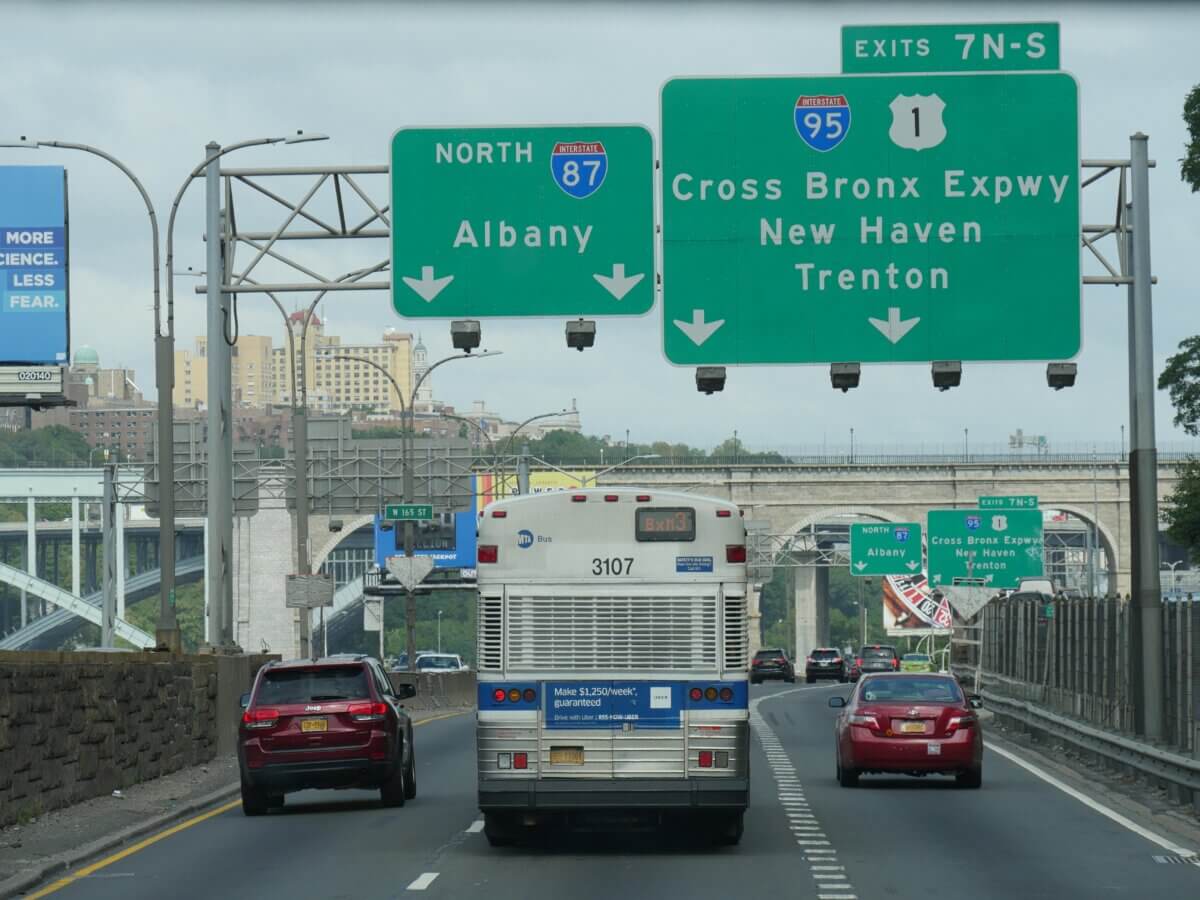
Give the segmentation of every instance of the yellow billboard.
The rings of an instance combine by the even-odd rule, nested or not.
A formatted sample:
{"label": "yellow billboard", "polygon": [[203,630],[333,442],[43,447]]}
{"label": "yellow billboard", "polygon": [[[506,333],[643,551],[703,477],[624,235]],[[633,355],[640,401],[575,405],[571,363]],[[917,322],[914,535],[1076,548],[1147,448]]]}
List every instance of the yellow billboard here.
{"label": "yellow billboard", "polygon": [[[583,470],[555,471],[531,471],[530,476],[530,493],[535,494],[557,491],[577,489],[588,484],[594,486],[595,470]],[[505,473],[498,475],[491,473],[476,473],[476,487],[477,513],[494,501],[518,495],[516,473]]]}

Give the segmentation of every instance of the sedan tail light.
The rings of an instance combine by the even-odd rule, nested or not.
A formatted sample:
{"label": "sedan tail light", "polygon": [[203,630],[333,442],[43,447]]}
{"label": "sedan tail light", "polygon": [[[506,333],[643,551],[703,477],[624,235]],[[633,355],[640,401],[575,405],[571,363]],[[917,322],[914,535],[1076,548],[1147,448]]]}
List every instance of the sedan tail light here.
{"label": "sedan tail light", "polygon": [[879,722],[874,714],[860,714],[852,714],[847,717],[848,724],[855,726],[866,727],[872,730],[880,730]]}
{"label": "sedan tail light", "polygon": [[948,735],[953,733],[959,728],[969,728],[978,722],[977,717],[973,714],[964,714],[966,715],[954,716],[947,721],[946,731]]}
{"label": "sedan tail light", "polygon": [[245,727],[251,729],[261,729],[272,728],[277,724],[279,717],[279,710],[272,708],[256,708],[246,710],[243,715],[242,720]]}
{"label": "sedan tail light", "polygon": [[347,712],[355,722],[365,722],[382,720],[386,715],[388,708],[387,704],[380,702],[361,702],[348,705]]}

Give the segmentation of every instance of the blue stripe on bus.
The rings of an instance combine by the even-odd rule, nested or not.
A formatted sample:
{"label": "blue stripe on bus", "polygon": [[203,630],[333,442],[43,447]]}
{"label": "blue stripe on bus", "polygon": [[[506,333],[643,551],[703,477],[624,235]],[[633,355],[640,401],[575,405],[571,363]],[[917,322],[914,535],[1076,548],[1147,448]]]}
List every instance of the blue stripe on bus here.
{"label": "blue stripe on bus", "polygon": [[[621,683],[666,684],[681,686],[683,708],[700,710],[711,709],[744,709],[748,707],[748,685],[746,681],[660,681],[648,679],[622,679]],[[479,682],[477,703],[480,710],[502,710],[527,711],[541,708],[544,683],[523,681]],[[727,701],[692,700],[690,694],[692,688],[699,688],[704,691],[711,686],[719,692],[726,687],[732,689],[733,697]],[[522,699],[516,702],[509,700],[507,693],[514,689],[521,691]],[[536,697],[530,702],[524,701],[524,691],[533,688]],[[504,701],[497,701],[493,693],[501,687],[506,693]],[[581,680],[573,683],[596,684],[597,680]]]}

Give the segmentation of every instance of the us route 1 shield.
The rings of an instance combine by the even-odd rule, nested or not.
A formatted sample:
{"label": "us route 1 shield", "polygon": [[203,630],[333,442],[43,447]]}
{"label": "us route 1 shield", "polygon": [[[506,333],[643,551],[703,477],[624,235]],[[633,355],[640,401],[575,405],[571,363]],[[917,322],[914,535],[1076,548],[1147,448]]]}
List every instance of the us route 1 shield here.
{"label": "us route 1 shield", "polygon": [[662,90],[664,348],[669,361],[682,365],[757,363],[924,362],[935,360],[1064,360],[1079,352],[1081,338],[1080,205],[1077,86],[1068,73],[1008,73],[673,79]]}
{"label": "us route 1 shield", "polygon": [[405,128],[394,134],[391,149],[392,249],[392,295],[395,312],[408,317],[569,316],[640,315],[650,310],[654,299],[654,161],[651,135],[641,126],[574,126],[457,128]]}
{"label": "us route 1 shield", "polygon": [[920,572],[922,565],[922,531],[919,523],[877,523],[852,523],[850,533],[850,574],[854,576],[909,575]]}

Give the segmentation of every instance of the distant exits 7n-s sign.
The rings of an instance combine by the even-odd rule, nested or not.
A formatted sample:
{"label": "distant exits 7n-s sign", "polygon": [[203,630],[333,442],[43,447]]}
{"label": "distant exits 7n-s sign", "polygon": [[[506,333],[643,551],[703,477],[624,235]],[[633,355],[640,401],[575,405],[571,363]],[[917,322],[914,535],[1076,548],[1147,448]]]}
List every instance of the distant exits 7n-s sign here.
{"label": "distant exits 7n-s sign", "polygon": [[483,128],[407,128],[396,132],[391,145],[392,250],[392,294],[395,311],[408,317],[585,316],[644,314],[652,307],[654,296],[653,144],[648,131],[640,126],[555,126]]}
{"label": "distant exits 7n-s sign", "polygon": [[945,360],[1062,360],[1080,350],[1080,193],[1076,82],[1062,72],[672,79],[662,90],[662,150],[664,339],[667,358],[675,364],[886,362]]}

